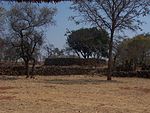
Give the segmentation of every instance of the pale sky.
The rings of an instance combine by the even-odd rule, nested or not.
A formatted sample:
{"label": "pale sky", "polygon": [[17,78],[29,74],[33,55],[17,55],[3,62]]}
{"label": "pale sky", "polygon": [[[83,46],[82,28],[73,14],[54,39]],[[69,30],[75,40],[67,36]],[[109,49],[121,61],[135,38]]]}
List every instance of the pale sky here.
{"label": "pale sky", "polygon": [[47,30],[47,39],[49,42],[50,43],[55,45],[55,47],[62,48],[65,46],[66,40],[66,36],[64,36],[67,30],[67,29],[72,30],[76,30],[83,27],[90,27],[90,25],[77,25],[72,21],[69,20],[69,17],[74,15],[74,12],[71,10],[69,8],[71,4],[71,2],[59,2],[61,3],[53,4],[49,3],[50,6],[56,7],[58,11],[57,12],[56,16],[55,17],[56,22],[56,26],[50,26]]}
{"label": "pale sky", "polygon": [[[55,45],[55,47],[62,48],[63,48],[63,45],[64,47],[66,41],[66,37],[64,35],[66,31],[66,29],[73,30],[74,30],[84,27],[90,27],[90,25],[83,25],[85,24],[79,25],[78,26],[72,21],[68,21],[69,16],[75,15],[73,14],[75,13],[71,10],[69,8],[71,4],[70,2],[61,2],[57,4],[48,4],[51,5],[57,8],[58,10],[57,14],[55,18],[56,22],[56,26],[48,28],[47,33],[47,38],[50,44],[51,43]],[[132,37],[139,34],[143,33],[147,33],[150,32],[150,16],[146,16],[148,17],[141,18],[146,22],[143,26],[142,25],[143,31],[138,31],[134,33],[135,32],[127,31],[127,33],[125,35],[129,36],[127,37]]]}
{"label": "pale sky", "polygon": [[[59,48],[63,48],[66,42],[66,37],[64,36],[66,32],[66,29],[73,30],[74,30],[84,27],[90,27],[90,23],[89,25],[83,25],[85,24],[79,25],[77,26],[73,21],[69,21],[68,18],[73,15],[74,15],[74,12],[71,10],[69,8],[71,4],[71,2],[61,2],[56,4],[48,3],[49,4],[45,3],[43,3],[41,4],[45,6],[56,7],[58,11],[57,12],[56,16],[55,17],[56,22],[56,26],[50,26],[47,28],[46,37],[47,40],[46,41],[52,44],[54,44],[54,46]],[[145,33],[143,32],[147,33],[150,32],[150,16],[148,16],[142,19],[147,23],[142,26],[143,30],[142,32],[140,31],[138,31],[135,33],[129,31],[128,30],[126,34],[128,37],[132,37],[138,34]],[[8,4],[6,3],[4,3],[4,4],[6,8]]]}

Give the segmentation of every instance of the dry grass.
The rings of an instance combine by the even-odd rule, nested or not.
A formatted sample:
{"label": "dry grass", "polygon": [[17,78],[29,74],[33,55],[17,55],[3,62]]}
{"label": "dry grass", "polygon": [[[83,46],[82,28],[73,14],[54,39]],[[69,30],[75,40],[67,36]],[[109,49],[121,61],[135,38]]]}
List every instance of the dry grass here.
{"label": "dry grass", "polygon": [[74,76],[65,76],[67,77],[61,76],[52,76],[50,77],[38,77],[35,80],[25,79],[22,77],[10,77],[0,78],[0,113],[150,113],[150,79],[132,78],[113,78],[113,81],[109,82],[105,80],[105,77],[96,77]]}

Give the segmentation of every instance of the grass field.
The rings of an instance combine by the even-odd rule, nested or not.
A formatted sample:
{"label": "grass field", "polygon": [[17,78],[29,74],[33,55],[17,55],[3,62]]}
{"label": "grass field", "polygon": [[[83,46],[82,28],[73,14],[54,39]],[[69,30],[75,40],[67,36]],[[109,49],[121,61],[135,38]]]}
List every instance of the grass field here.
{"label": "grass field", "polygon": [[75,76],[59,76],[39,77],[39,76],[35,79],[25,79],[25,77],[0,77],[0,113],[150,113],[150,79],[132,78],[115,78],[111,81],[106,81],[106,77],[101,77],[93,76],[95,77]]}

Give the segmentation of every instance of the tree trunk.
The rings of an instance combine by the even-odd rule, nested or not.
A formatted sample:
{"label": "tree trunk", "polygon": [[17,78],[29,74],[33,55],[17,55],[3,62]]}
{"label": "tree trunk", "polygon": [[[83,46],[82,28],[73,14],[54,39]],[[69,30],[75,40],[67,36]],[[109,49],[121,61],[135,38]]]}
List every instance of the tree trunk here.
{"label": "tree trunk", "polygon": [[25,66],[26,70],[25,75],[26,73],[26,78],[29,78],[29,60],[28,60],[26,61],[25,62]]}
{"label": "tree trunk", "polygon": [[76,50],[75,52],[80,59],[80,56],[78,52]]}
{"label": "tree trunk", "polygon": [[113,59],[113,66],[116,70],[116,65],[117,55],[115,55]]}
{"label": "tree trunk", "polygon": [[86,54],[85,53],[81,51],[82,52],[80,52],[83,58],[86,59]]}
{"label": "tree trunk", "polygon": [[113,64],[112,56],[113,46],[113,40],[114,32],[111,32],[111,35],[109,43],[109,54],[108,58],[109,56],[108,63],[108,70],[109,72],[107,76],[107,80],[111,80],[112,71],[114,70],[112,70]]}
{"label": "tree trunk", "polygon": [[35,64],[36,62],[34,58],[31,60],[33,61],[31,74],[30,78],[34,78],[34,76]]}

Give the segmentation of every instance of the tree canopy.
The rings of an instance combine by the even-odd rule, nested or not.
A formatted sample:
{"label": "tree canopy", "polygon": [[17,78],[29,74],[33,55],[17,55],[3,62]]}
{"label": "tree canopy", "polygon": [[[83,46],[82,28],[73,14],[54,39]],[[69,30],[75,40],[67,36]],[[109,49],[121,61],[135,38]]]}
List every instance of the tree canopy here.
{"label": "tree canopy", "polygon": [[122,42],[120,44],[118,47],[118,51],[117,62],[119,65],[126,65],[126,66],[131,68],[135,70],[136,70],[136,67],[139,66],[148,65],[150,62],[150,35],[148,34],[142,34],[137,36],[136,36],[131,39],[126,39]]}
{"label": "tree canopy", "polygon": [[54,22],[53,18],[56,12],[56,9],[43,7],[38,10],[37,9],[37,5],[35,5],[26,3],[24,4],[15,4],[8,12],[8,19],[10,30],[10,37],[11,43],[16,50],[16,53],[18,53],[21,59],[22,58],[24,60],[26,68],[26,73],[28,78],[29,76],[29,62],[32,61],[33,63],[32,72],[33,74],[35,62],[36,61],[35,57],[37,53],[37,52],[41,47],[42,43],[43,44],[44,36],[43,32],[42,27],[46,25],[54,25],[55,21]]}
{"label": "tree canopy", "polygon": [[[24,2],[39,2],[37,3],[44,2],[55,2],[68,1],[66,0],[1,0],[4,1],[11,1]],[[70,0],[70,1],[71,1],[72,0]]]}
{"label": "tree canopy", "polygon": [[98,58],[102,57],[106,57],[107,56],[107,52],[108,46],[107,47],[108,41],[108,34],[105,30],[101,31],[103,30],[99,30],[96,28],[81,28],[81,29],[74,31],[69,32],[67,36],[67,43],[69,46],[70,47],[78,54],[78,56],[82,55],[82,57],[86,58],[93,57]]}

